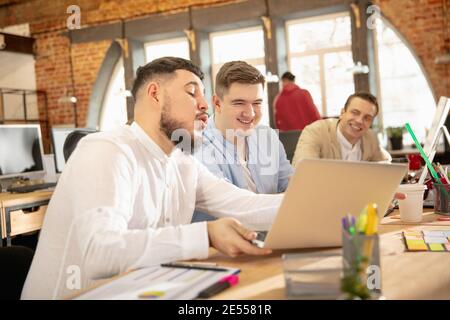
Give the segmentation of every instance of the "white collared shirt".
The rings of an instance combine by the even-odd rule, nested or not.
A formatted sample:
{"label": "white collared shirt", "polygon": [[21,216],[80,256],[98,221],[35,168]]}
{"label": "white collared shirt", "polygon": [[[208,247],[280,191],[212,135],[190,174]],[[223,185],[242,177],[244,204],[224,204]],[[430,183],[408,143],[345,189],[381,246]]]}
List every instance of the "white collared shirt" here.
{"label": "white collared shirt", "polygon": [[337,130],[337,140],[339,143],[341,152],[342,160],[351,161],[360,161],[362,160],[361,139],[359,139],[357,143],[353,145],[347,140],[340,130],[338,125]]}
{"label": "white collared shirt", "polygon": [[181,259],[207,258],[209,245],[206,222],[190,224],[195,207],[217,217],[230,216],[236,218],[249,228],[266,230],[274,218],[282,199],[282,195],[264,195],[251,193],[216,177],[192,157],[176,149],[168,157],[137,124],[133,123],[116,131],[92,134],[82,139],[66,165],[47,209],[38,245],[22,294],[23,299],[56,299],[72,296],[94,284],[96,279],[110,277],[129,270]]}

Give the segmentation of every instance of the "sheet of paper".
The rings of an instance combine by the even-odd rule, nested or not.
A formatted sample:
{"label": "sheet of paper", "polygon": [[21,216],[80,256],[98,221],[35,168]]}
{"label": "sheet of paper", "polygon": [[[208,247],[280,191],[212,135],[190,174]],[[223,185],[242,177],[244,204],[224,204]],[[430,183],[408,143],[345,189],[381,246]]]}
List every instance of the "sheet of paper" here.
{"label": "sheet of paper", "polygon": [[209,286],[217,282],[225,276],[238,273],[240,269],[235,269],[231,268],[226,271],[219,272],[215,271],[179,268],[158,267],[154,267],[137,270],[90,291],[75,299],[84,300],[94,299],[103,300],[124,300],[147,299],[159,300],[176,299],[192,299],[196,298],[199,292]]}

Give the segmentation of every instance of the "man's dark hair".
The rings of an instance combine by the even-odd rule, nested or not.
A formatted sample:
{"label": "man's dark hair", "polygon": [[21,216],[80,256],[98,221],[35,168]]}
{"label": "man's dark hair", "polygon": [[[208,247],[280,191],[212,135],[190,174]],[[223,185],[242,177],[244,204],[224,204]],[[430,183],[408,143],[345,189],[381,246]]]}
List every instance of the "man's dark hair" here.
{"label": "man's dark hair", "polygon": [[288,71],[284,73],[283,74],[281,78],[282,80],[286,80],[294,82],[295,80],[295,75]]}
{"label": "man's dark hair", "polygon": [[265,82],[265,78],[258,69],[251,65],[243,61],[232,61],[224,64],[220,69],[216,76],[215,93],[221,98],[223,98],[224,93],[228,91],[232,83],[251,84],[261,84],[264,86]]}
{"label": "man's dark hair", "polygon": [[200,68],[190,61],[182,58],[174,57],[164,57],[153,60],[145,65],[138,68],[136,74],[136,78],[133,84],[131,92],[134,99],[136,102],[138,90],[151,80],[158,76],[166,76],[173,77],[176,70],[186,70],[193,73],[203,81],[204,75]]}
{"label": "man's dark hair", "polygon": [[379,106],[377,100],[377,98],[373,95],[369,93],[365,92],[358,92],[349,96],[344,106],[344,110],[346,111],[348,106],[353,98],[359,98],[364,100],[372,104],[376,107],[376,114],[374,115],[377,115],[379,111]]}

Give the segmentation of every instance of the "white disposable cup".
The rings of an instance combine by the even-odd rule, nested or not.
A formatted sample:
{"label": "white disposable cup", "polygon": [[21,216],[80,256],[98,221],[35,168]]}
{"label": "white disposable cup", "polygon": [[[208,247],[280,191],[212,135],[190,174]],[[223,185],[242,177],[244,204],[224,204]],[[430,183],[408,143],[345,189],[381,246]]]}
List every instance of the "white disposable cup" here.
{"label": "white disposable cup", "polygon": [[406,199],[402,200],[398,200],[399,202],[400,218],[403,222],[407,222],[411,223],[418,222],[422,221],[423,209],[423,198],[425,189],[425,185],[421,184],[403,184],[398,187],[397,192],[406,194]]}

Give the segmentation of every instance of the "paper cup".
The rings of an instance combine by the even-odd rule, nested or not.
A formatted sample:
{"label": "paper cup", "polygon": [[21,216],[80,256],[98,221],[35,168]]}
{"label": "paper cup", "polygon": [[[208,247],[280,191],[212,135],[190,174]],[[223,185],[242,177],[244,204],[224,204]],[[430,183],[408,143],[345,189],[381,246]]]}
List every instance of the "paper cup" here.
{"label": "paper cup", "polygon": [[423,209],[423,198],[425,189],[425,185],[419,184],[401,184],[397,190],[399,192],[406,194],[406,199],[402,200],[398,200],[399,202],[400,217],[401,221],[411,223],[418,222],[422,221]]}

